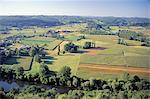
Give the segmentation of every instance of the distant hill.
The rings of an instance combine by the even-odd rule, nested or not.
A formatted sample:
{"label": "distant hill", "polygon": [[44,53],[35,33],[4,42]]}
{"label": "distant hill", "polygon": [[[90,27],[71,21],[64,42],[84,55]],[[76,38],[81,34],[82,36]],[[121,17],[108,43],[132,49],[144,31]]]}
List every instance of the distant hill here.
{"label": "distant hill", "polygon": [[118,17],[91,17],[75,16],[0,16],[0,26],[7,26],[16,27],[33,26],[57,26],[67,24],[82,23],[93,22],[100,23],[106,25],[123,26],[150,26],[150,18],[134,18]]}

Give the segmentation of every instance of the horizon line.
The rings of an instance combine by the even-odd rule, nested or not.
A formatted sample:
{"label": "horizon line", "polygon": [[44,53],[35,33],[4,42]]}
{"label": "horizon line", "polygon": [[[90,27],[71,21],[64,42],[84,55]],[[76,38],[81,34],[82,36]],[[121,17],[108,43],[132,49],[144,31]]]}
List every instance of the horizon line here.
{"label": "horizon line", "polygon": [[136,16],[105,16],[101,15],[101,16],[100,15],[96,16],[97,15],[93,16],[95,15],[58,15],[60,14],[56,15],[49,15],[45,14],[45,15],[40,14],[38,15],[39,14],[35,15],[29,15],[31,14],[27,15],[21,14],[20,15],[18,14],[14,15],[16,14],[12,15],[0,15],[1,16],[75,16],[84,17],[112,17],[125,18],[146,18],[150,19],[150,17]]}

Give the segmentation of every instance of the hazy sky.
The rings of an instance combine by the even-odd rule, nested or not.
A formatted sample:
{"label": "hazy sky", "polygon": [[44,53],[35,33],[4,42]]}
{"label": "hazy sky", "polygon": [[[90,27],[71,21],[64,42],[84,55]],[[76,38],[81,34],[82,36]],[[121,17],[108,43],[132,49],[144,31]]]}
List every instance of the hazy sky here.
{"label": "hazy sky", "polygon": [[0,0],[0,15],[72,15],[91,16],[115,16],[134,17],[150,17],[150,0]]}

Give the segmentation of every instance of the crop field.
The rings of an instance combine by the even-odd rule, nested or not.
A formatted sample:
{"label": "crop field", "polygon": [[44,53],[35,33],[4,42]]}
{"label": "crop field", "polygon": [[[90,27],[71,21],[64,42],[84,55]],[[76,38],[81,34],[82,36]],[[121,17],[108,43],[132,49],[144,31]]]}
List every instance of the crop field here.
{"label": "crop field", "polygon": [[55,40],[53,41],[48,44],[47,45],[46,47],[50,50],[54,50],[62,41],[63,40]]}
{"label": "crop field", "polygon": [[149,59],[150,59],[149,55],[143,55],[136,53],[138,54],[132,52],[128,53],[128,50],[126,53],[126,50],[124,55],[122,51],[117,49],[109,50],[106,49],[106,50],[100,52],[95,54],[96,55],[89,54],[81,55],[80,61],[81,65],[82,63],[87,64],[87,63],[94,64],[100,64],[113,65],[117,66],[121,65],[123,66],[144,67],[149,67],[150,65]]}
{"label": "crop field", "polygon": [[98,41],[111,43],[115,43],[116,44],[118,40],[118,37],[113,35],[86,35],[86,37],[94,41]]}
{"label": "crop field", "polygon": [[112,73],[104,72],[96,71],[96,69],[94,69],[83,67],[79,67],[78,69],[77,76],[81,77],[85,79],[90,78],[103,79],[104,80],[113,79],[120,78],[121,74],[119,73]]}
{"label": "crop field", "polygon": [[78,36],[70,35],[66,36],[65,35],[65,39],[71,41],[76,41],[80,38]]}
{"label": "crop field", "polygon": [[[84,30],[87,24],[71,24],[73,25],[56,26],[49,28],[44,28],[34,27],[29,29],[15,30],[11,30],[11,34],[9,35],[14,35],[18,34],[19,35],[34,36],[34,37],[22,39],[19,43],[16,43],[10,47],[13,48],[19,48],[22,46],[27,45],[31,46],[36,45],[44,46],[45,50],[47,53],[45,57],[46,58],[42,58],[42,62],[44,62],[47,66],[48,64],[49,69],[58,72],[63,66],[67,66],[70,67],[72,71],[71,71],[73,75],[76,75],[83,78],[87,78],[91,77],[103,79],[111,79],[120,78],[121,74],[125,72],[123,69],[127,67],[129,68],[129,67],[134,69],[139,68],[149,68],[150,64],[150,48],[141,46],[142,42],[124,39],[127,42],[128,46],[116,44],[118,43],[118,36],[114,35],[96,35],[82,34],[81,31]],[[23,66],[25,70],[26,68],[27,70],[31,61],[31,57],[23,57],[16,59],[14,58],[8,59],[5,65],[9,65],[10,63],[14,67],[19,66]],[[66,33],[60,34],[64,36],[64,40],[61,40],[56,38],[46,37],[41,37],[37,35],[45,33],[49,30],[62,31],[63,31],[67,30],[72,32],[68,33]],[[71,42],[79,46],[79,51],[83,52],[81,53],[70,53],[66,52],[65,54],[61,53],[64,51],[64,45],[70,42]],[[39,69],[40,63],[33,61],[32,68],[30,72],[33,73],[38,73]],[[83,49],[85,42],[93,42],[96,44],[96,48],[87,49]],[[143,30],[143,28],[139,27],[140,28],[130,27],[120,27],[123,29],[130,29]],[[119,30],[119,27],[115,27],[113,26],[111,30],[115,32]],[[140,76],[143,77],[147,77],[147,74],[144,73],[140,74],[136,73]],[[58,51],[57,45],[61,46],[60,47],[60,55],[57,55]],[[80,35],[85,36],[85,39],[78,40]],[[114,68],[121,69],[120,71],[113,71]],[[136,74],[135,72],[129,72],[132,74]],[[30,61],[30,62],[26,62],[26,61]],[[2,35],[1,33],[0,36]],[[4,37],[6,36],[1,36]],[[25,71],[28,72],[30,71]]]}
{"label": "crop field", "polygon": [[13,34],[15,33],[21,35],[31,36],[45,33],[50,29],[48,28],[43,28],[37,27],[33,27],[28,29],[23,29],[19,30],[15,29],[10,30],[10,33]]}
{"label": "crop field", "polygon": [[81,57],[80,64],[98,64],[113,65],[117,65],[117,66],[121,65],[125,65],[126,67],[125,61],[123,56],[111,55],[84,55],[82,56]]}
{"label": "crop field", "polygon": [[21,43],[25,45],[44,45],[47,44],[45,45],[51,44],[49,43],[55,40],[54,38],[38,37],[34,37],[32,38],[27,38],[22,40]]}
{"label": "crop field", "polygon": [[[141,43],[137,41],[126,40],[132,45],[135,45],[133,46],[126,46],[117,44],[117,40],[118,38],[114,36],[110,36],[102,35],[102,39],[101,36],[97,36],[97,38],[94,34],[94,36],[89,36],[89,38],[78,41],[74,41],[74,43],[78,45],[83,46],[84,42],[89,41],[94,41],[96,45],[97,49],[81,49],[86,52],[80,55],[80,63],[78,67],[78,70],[77,75],[84,78],[94,77],[96,78],[107,79],[111,78],[112,79],[120,77],[121,73],[125,72],[124,71],[120,72],[109,72],[109,69],[104,72],[102,71],[104,70],[98,71],[96,68],[92,69],[93,65],[95,65],[97,64],[100,68],[102,64],[103,65],[107,66],[108,68],[112,66],[119,68],[120,66],[123,67],[133,67],[134,69],[139,68],[149,68],[150,64],[149,59],[150,61],[150,50],[149,48],[140,46]],[[139,76],[144,77],[148,79],[148,78],[147,74],[143,74],[138,74]],[[89,64],[91,68],[83,67],[81,66],[85,64]],[[137,74],[136,72],[135,74]],[[103,38],[104,37],[106,38]],[[149,76],[149,73],[148,74]]]}
{"label": "crop field", "polygon": [[44,62],[45,60],[45,63],[49,66],[50,70],[59,71],[62,67],[66,66],[70,67],[72,71],[71,71],[73,75],[76,75],[78,66],[79,65],[80,57],[79,55],[75,55],[68,54],[64,55],[58,56],[49,57],[43,60]]}
{"label": "crop field", "polygon": [[113,68],[115,67],[112,68],[105,65],[96,66],[91,64],[81,64],[78,69],[77,76],[87,79],[88,78],[93,78],[107,80],[112,79],[112,80],[117,78],[121,79],[122,78],[122,74],[127,72],[134,75],[138,75],[140,77],[147,79],[149,79],[149,72],[150,70],[146,68],[142,70],[141,68],[135,69],[137,68],[126,68],[122,67],[118,68]]}
{"label": "crop field", "polygon": [[69,25],[57,26],[50,29],[56,30],[60,31],[58,30],[62,31],[64,30],[75,31],[80,31],[84,29],[85,29],[86,25],[87,24],[82,23],[84,24],[75,24]]}
{"label": "crop field", "polygon": [[13,68],[20,67],[20,66],[24,68],[26,70],[28,70],[32,59],[32,57],[27,57],[23,56],[25,57],[13,57],[8,59],[4,64],[4,65],[11,66],[13,66],[10,68]]}

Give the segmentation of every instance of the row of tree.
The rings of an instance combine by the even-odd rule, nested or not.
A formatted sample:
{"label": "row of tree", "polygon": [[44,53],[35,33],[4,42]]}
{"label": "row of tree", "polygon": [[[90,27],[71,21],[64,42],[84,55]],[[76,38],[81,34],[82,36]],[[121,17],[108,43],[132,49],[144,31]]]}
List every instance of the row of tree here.
{"label": "row of tree", "polygon": [[118,36],[121,38],[130,39],[128,40],[133,40],[143,42],[145,42],[141,45],[144,46],[150,47],[150,38],[149,37],[144,35],[145,34],[139,33],[138,33],[126,30],[121,30],[118,32]]}
{"label": "row of tree", "polygon": [[[15,70],[10,69],[2,67],[0,67],[0,74],[1,78],[5,78],[21,80],[23,81],[36,82],[49,85],[62,86],[67,86],[71,88],[76,89],[80,92],[81,89],[81,93],[77,93],[73,91],[68,92],[67,97],[73,94],[75,94],[75,96],[73,95],[72,97],[78,97],[80,98],[86,95],[84,92],[88,93],[91,91],[92,94],[95,90],[97,93],[99,92],[102,94],[98,94],[96,95],[97,98],[97,95],[103,97],[111,97],[111,96],[115,97],[115,96],[120,94],[123,96],[130,98],[130,96],[129,94],[134,92],[138,92],[141,94],[140,92],[142,91],[142,92],[150,90],[150,82],[139,78],[138,76],[133,76],[133,77],[126,73],[122,76],[122,79],[117,79],[105,81],[103,80],[99,80],[92,78],[88,79],[84,79],[74,76],[71,75],[71,69],[68,67],[64,67],[57,73],[53,71],[49,70],[48,66],[43,63],[42,63],[39,69],[39,72],[35,74],[31,74],[30,72],[23,72],[25,71],[21,68],[18,68]],[[142,97],[148,97],[147,93],[144,95],[140,96]],[[95,97],[95,96],[91,96],[91,97]]]}

